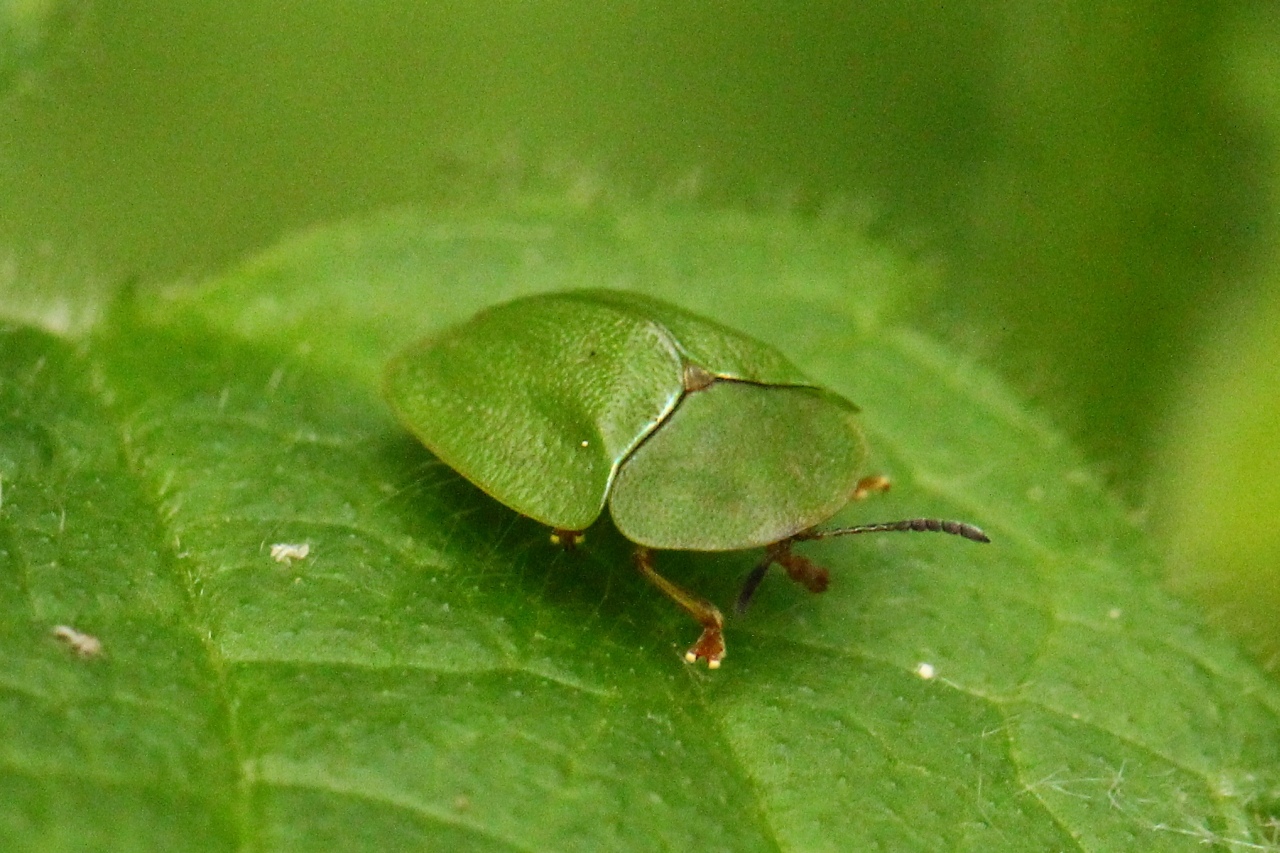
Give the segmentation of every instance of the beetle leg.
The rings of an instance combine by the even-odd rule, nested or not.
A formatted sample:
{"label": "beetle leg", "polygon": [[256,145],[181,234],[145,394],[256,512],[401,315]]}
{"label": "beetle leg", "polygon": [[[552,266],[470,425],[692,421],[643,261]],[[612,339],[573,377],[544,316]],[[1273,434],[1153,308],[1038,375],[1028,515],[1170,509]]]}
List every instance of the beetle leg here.
{"label": "beetle leg", "polygon": [[693,663],[700,659],[705,659],[709,669],[718,668],[725,654],[725,646],[723,636],[723,616],[713,604],[687,591],[661,575],[654,569],[651,550],[639,545],[635,552],[636,567],[644,577],[689,614],[703,626],[703,631],[697,642],[685,653],[686,662]]}
{"label": "beetle leg", "polygon": [[768,548],[764,557],[752,570],[745,580],[735,604],[735,612],[739,615],[745,613],[756,591],[763,580],[768,570],[776,560],[775,545]]}
{"label": "beetle leg", "polygon": [[871,494],[884,492],[890,490],[891,482],[887,476],[878,474],[864,477],[857,482],[851,496],[851,500],[862,500]]}
{"label": "beetle leg", "polygon": [[744,613],[750,601],[770,566],[776,562],[781,566],[792,580],[806,587],[810,592],[817,593],[825,592],[829,585],[830,576],[828,570],[816,564],[808,558],[791,552],[791,548],[798,537],[791,537],[769,546],[764,557],[748,576],[744,583],[736,603],[736,613]]}
{"label": "beetle leg", "polygon": [[783,540],[770,548],[774,561],[788,571],[786,576],[812,593],[826,592],[831,580],[831,573],[811,560],[791,552],[791,543],[796,542],[793,538]]}

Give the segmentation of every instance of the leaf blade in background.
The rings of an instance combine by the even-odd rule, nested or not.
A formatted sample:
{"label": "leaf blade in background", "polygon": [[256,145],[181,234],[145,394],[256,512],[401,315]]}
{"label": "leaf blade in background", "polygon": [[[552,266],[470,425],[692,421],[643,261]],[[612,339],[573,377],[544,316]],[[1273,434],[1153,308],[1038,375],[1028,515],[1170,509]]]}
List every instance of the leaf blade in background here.
{"label": "leaf blade in background", "polygon": [[[777,220],[533,207],[463,217],[398,215],[312,233],[163,303],[122,303],[90,341],[81,379],[95,406],[86,417],[121,445],[129,488],[152,504],[157,558],[188,604],[171,617],[200,644],[225,736],[217,745],[235,764],[224,807],[210,809],[239,846],[282,850],[381,849],[390,843],[516,850],[763,849],[1200,849],[1202,843],[1270,844],[1280,761],[1280,698],[1274,685],[1159,590],[1152,548],[1061,438],[976,365],[882,319],[898,282],[873,248],[779,229]],[[809,552],[833,569],[833,589],[819,598],[770,576],[748,616],[729,623],[726,667],[712,674],[679,661],[697,629],[630,569],[627,545],[605,526],[592,531],[584,553],[564,554],[547,545],[545,530],[486,499],[402,434],[377,396],[377,367],[404,341],[522,291],[589,284],[640,288],[765,337],[863,407],[876,467],[895,477],[896,489],[841,516],[866,520],[924,514],[963,517],[984,525],[996,541],[986,548],[946,537],[906,536],[814,543]],[[664,572],[720,602],[729,601],[755,555],[659,555]],[[271,560],[271,544],[308,543],[310,555],[287,565]],[[45,824],[81,843],[96,824]],[[4,512],[13,552],[34,548]],[[138,833],[138,849],[158,849],[160,835]],[[63,656],[66,668],[95,664]]]}
{"label": "leaf blade in background", "polygon": [[45,66],[63,44],[84,11],[85,5],[77,0],[3,0],[0,4],[0,98],[9,95],[26,77]]}
{"label": "leaf blade in background", "polygon": [[[1170,581],[1175,588],[1208,608],[1211,619],[1242,639],[1270,673],[1280,668],[1280,623],[1274,617],[1280,605],[1280,534],[1272,521],[1280,507],[1280,460],[1274,450],[1280,443],[1280,421],[1275,408],[1280,395],[1280,352],[1275,331],[1280,320],[1280,259],[1273,236],[1280,224],[1279,176],[1273,167],[1265,172],[1270,185],[1267,207],[1259,212],[1266,249],[1251,275],[1241,275],[1241,292],[1220,294],[1208,316],[1191,331],[1195,357],[1188,370],[1179,373],[1169,413],[1162,425],[1162,466],[1153,480],[1157,534],[1168,543]],[[1227,59],[1233,91],[1272,152],[1280,142],[1280,21],[1260,11],[1237,20]]]}
{"label": "leaf blade in background", "polygon": [[1259,448],[1275,448],[1280,442],[1280,427],[1271,409],[1280,391],[1280,352],[1275,333],[1280,307],[1274,286],[1270,296],[1263,295],[1223,312],[1204,341],[1205,356],[1184,381],[1183,401],[1167,433],[1167,468],[1157,485],[1162,509],[1160,534],[1168,540],[1171,585],[1206,606],[1215,621],[1237,634],[1272,673],[1280,666],[1280,630],[1275,617],[1280,601],[1280,579],[1276,571],[1280,539],[1273,520],[1280,503],[1280,460],[1274,452],[1259,452]]}

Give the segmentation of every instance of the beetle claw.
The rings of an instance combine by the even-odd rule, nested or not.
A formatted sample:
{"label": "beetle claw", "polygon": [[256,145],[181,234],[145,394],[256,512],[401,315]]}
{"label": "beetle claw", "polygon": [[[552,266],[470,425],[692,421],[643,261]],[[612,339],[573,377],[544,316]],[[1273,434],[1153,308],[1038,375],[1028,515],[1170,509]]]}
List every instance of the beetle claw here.
{"label": "beetle claw", "polygon": [[718,669],[726,652],[722,631],[719,627],[706,626],[698,640],[685,654],[685,661],[691,664],[695,663],[700,659],[706,660],[709,669]]}

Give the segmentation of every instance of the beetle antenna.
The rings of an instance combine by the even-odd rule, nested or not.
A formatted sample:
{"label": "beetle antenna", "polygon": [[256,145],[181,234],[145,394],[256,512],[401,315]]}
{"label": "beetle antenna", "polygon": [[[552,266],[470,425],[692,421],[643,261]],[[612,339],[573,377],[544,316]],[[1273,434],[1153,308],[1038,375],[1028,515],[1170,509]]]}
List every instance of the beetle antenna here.
{"label": "beetle antenna", "polygon": [[817,540],[849,535],[888,532],[939,532],[959,536],[979,543],[990,543],[989,537],[977,526],[963,522],[924,518],[917,518],[892,522],[874,523],[841,528],[815,529],[800,532],[769,547],[764,557],[751,571],[744,582],[735,605],[735,611],[739,616],[745,612],[768,570],[776,562],[781,563],[793,579],[807,586],[814,592],[826,590],[827,574],[825,570],[814,566],[807,560],[789,554],[792,542]]}
{"label": "beetle antenna", "polygon": [[888,532],[939,532],[959,536],[979,543],[990,543],[990,538],[977,526],[964,522],[926,518],[917,518],[892,522],[874,523],[848,527],[810,530],[799,533],[792,538],[799,541],[817,540],[849,535]]}

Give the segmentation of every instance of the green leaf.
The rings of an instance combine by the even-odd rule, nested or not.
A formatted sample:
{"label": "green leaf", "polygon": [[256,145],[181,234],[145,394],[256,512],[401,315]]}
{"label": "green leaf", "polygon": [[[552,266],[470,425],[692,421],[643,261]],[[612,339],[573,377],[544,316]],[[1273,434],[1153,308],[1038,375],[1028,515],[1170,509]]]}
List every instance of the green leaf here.
{"label": "green leaf", "polygon": [[[0,834],[16,850],[858,850],[1199,850],[1273,847],[1280,810],[1280,689],[1159,589],[1152,547],[1057,434],[972,362],[886,320],[897,284],[880,252],[845,234],[780,219],[527,205],[444,215],[401,214],[305,234],[206,284],[166,295],[124,297],[87,342],[11,326],[0,333],[0,637]],[[805,552],[832,569],[832,589],[815,597],[775,575],[766,580],[749,615],[729,622],[726,665],[713,674],[679,660],[698,629],[632,571],[627,543],[602,524],[574,554],[550,547],[546,530],[491,501],[438,462],[398,427],[378,393],[381,363],[410,340],[514,294],[581,286],[631,287],[678,303],[775,343],[803,369],[862,406],[875,469],[894,477],[895,490],[845,511],[841,522],[936,514],[981,523],[995,542],[982,547],[950,537],[891,536],[812,543]],[[658,554],[663,572],[725,604],[758,555]],[[59,624],[97,636],[102,653],[82,657],[52,635]],[[273,544],[307,544],[305,559],[273,561]]]}
{"label": "green leaf", "polygon": [[80,0],[0,0],[0,95],[5,95],[26,75],[45,64],[62,44],[83,13],[85,4]]}

